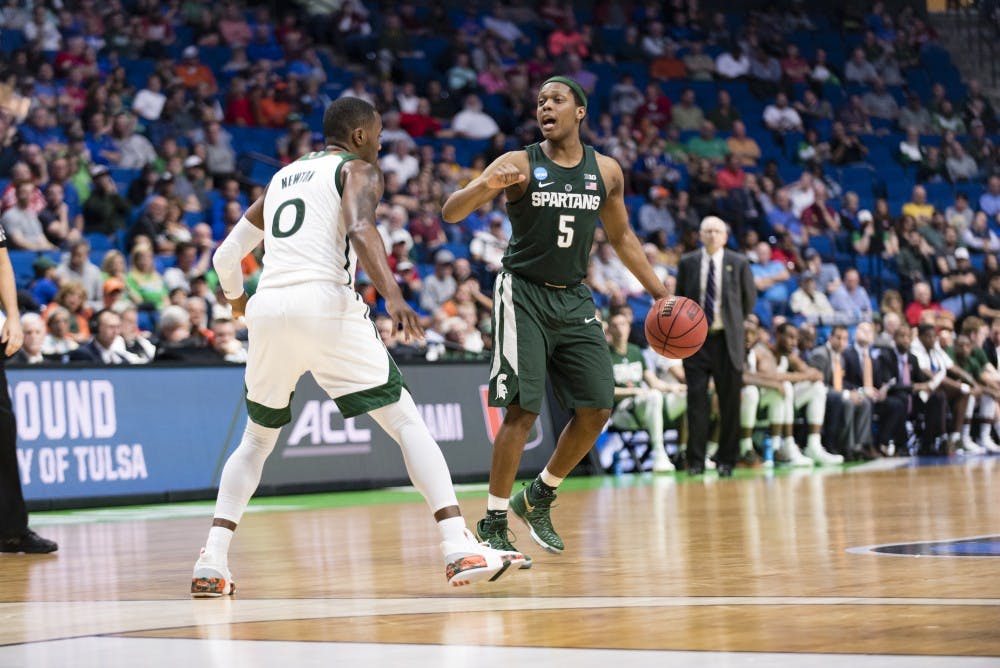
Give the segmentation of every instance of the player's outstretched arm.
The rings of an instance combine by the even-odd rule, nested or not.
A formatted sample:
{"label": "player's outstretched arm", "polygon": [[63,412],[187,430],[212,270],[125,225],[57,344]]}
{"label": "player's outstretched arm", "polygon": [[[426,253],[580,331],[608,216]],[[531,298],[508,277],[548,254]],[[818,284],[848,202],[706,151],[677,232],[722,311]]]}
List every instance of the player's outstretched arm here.
{"label": "player's outstretched arm", "polygon": [[442,208],[442,217],[446,222],[455,223],[462,221],[477,209],[493,199],[503,190],[509,189],[507,194],[510,199],[517,199],[523,194],[527,180],[527,173],[529,166],[526,151],[513,151],[501,155],[478,176],[461,189],[449,196]]}
{"label": "player's outstretched arm", "polygon": [[382,175],[375,166],[360,160],[353,160],[345,164],[342,171],[344,184],[341,208],[350,241],[357,253],[362,266],[376,289],[385,299],[387,310],[397,328],[401,328],[404,341],[423,338],[423,330],[419,323],[417,314],[407,304],[388,264],[383,241],[375,226],[376,206],[383,193],[384,185]]}
{"label": "player's outstretched arm", "polygon": [[622,262],[641,283],[648,293],[655,299],[667,296],[666,289],[649,264],[644,252],[628,221],[628,216],[624,201],[624,178],[620,166],[614,159],[598,154],[598,161],[601,174],[607,190],[607,197],[600,210],[599,214],[608,238]]}

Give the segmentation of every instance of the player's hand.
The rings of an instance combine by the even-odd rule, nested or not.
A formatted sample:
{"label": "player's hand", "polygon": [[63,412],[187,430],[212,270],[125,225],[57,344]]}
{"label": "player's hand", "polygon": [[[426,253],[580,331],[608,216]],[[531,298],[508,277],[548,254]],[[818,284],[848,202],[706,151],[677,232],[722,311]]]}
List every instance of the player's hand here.
{"label": "player's hand", "polygon": [[244,293],[241,296],[235,299],[229,299],[227,300],[231,306],[233,319],[238,319],[245,316],[248,299],[248,294]]}
{"label": "player's hand", "polygon": [[421,342],[424,338],[424,332],[419,322],[418,316],[412,308],[402,299],[386,301],[386,310],[392,319],[395,330],[403,342],[408,343],[415,340]]}
{"label": "player's hand", "polygon": [[495,189],[504,189],[517,183],[521,183],[527,180],[527,178],[516,165],[508,162],[502,162],[487,170],[483,175],[488,187]]}
{"label": "player's hand", "polygon": [[21,347],[23,342],[23,332],[19,318],[13,317],[8,317],[5,321],[0,334],[0,343],[5,344],[4,352],[6,356],[10,356],[17,352]]}

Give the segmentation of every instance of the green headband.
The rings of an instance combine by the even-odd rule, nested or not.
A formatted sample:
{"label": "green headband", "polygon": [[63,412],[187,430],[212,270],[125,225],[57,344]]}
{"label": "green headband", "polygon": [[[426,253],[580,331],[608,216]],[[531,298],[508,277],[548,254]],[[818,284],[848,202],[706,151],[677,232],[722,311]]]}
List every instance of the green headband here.
{"label": "green headband", "polygon": [[561,83],[569,87],[582,102],[582,106],[586,109],[588,105],[587,97],[583,89],[576,81],[564,76],[552,76],[543,83],[542,87],[550,83]]}

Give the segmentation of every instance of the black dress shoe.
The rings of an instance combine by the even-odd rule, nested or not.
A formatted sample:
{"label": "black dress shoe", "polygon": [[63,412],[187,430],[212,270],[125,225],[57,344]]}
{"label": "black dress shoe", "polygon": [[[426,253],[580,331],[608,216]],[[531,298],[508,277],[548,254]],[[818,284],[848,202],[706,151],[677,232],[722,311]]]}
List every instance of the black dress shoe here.
{"label": "black dress shoe", "polygon": [[17,537],[0,539],[0,552],[9,553],[44,554],[56,551],[58,548],[57,544],[53,541],[42,538],[32,530],[28,529],[25,533]]}
{"label": "black dress shoe", "polygon": [[733,466],[729,464],[723,463],[719,463],[716,470],[719,477],[732,477],[733,473]]}
{"label": "black dress shoe", "polygon": [[688,475],[693,476],[703,475],[705,470],[704,465],[695,463],[687,467],[687,471]]}

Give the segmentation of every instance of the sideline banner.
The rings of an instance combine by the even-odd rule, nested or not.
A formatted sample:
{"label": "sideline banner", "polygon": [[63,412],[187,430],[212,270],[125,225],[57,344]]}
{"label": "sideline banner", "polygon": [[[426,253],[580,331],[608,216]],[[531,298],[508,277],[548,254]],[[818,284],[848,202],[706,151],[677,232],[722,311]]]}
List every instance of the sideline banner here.
{"label": "sideline banner", "polygon": [[184,368],[125,368],[77,369],[56,367],[41,369],[7,369],[8,382],[18,426],[18,462],[26,501],[147,494],[205,489],[215,486],[214,474],[225,454],[235,447],[242,434],[246,412],[243,402],[242,367]]}
{"label": "sideline banner", "polygon": [[[369,482],[375,487],[379,482],[404,480],[407,476],[400,448],[367,415],[344,420],[334,404],[307,374],[299,383],[292,401],[293,421],[282,430],[276,448],[265,468],[262,484],[283,484],[332,481]],[[406,366],[400,368],[419,411],[442,449],[453,477],[463,479],[488,478],[492,443],[503,417],[503,410],[487,407],[488,366],[475,364]],[[543,405],[542,413],[530,435],[522,462],[522,470],[534,474],[544,466],[554,448],[547,406]]]}
{"label": "sideline banner", "polygon": [[[216,487],[227,455],[238,445],[246,418],[242,366],[179,368],[69,368],[7,369],[9,388],[18,422],[18,461],[25,497],[28,501],[157,494],[206,490]],[[367,415],[345,420],[308,374],[298,383],[292,405],[293,421],[282,430],[275,450],[265,467],[261,485],[329,484],[330,489],[372,487],[407,479],[400,449]],[[488,367],[479,364],[401,366],[405,380],[433,436],[438,440],[454,477],[467,480],[488,478],[492,441],[503,418],[503,410],[486,407]],[[532,432],[522,463],[522,472],[534,474],[544,466],[555,445],[548,408],[544,403],[542,414]]]}

